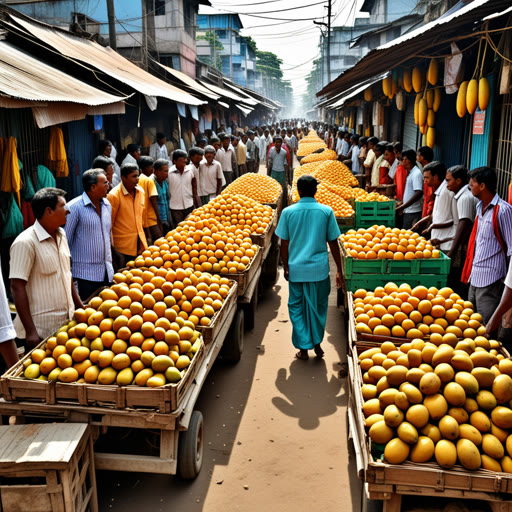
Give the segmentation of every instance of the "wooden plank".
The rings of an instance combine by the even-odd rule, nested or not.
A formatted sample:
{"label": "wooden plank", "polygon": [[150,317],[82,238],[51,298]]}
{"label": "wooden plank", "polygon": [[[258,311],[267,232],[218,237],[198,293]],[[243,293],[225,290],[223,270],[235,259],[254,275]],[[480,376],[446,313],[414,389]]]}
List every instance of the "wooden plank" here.
{"label": "wooden plank", "polygon": [[95,466],[97,470],[105,470],[129,472],[136,472],[153,473],[173,475],[176,474],[177,464],[176,460],[170,459],[164,460],[157,457],[149,456],[105,453],[95,453]]}
{"label": "wooden plank", "polygon": [[206,326],[197,325],[197,330],[202,334],[204,342],[207,345],[214,340],[225,319],[228,315],[231,309],[236,302],[238,294],[238,287],[237,282],[232,280],[230,290],[221,307],[211,319],[210,325]]}
{"label": "wooden plank", "polygon": [[64,508],[53,508],[50,496],[47,492],[47,485],[13,485],[3,486],[0,486],[0,494],[2,509],[6,512],[64,512]]}

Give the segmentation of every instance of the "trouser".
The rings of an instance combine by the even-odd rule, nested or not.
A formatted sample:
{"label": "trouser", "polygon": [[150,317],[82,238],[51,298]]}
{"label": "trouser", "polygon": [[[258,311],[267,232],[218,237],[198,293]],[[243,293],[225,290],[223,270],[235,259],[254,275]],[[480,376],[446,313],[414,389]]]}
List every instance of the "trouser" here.
{"label": "trouser", "polygon": [[[153,225],[146,228],[144,229],[147,230],[146,235],[147,240],[149,238],[148,242],[148,246],[154,244],[155,240],[156,240],[161,237],[167,233],[167,231],[163,232],[157,224]],[[148,236],[149,233],[149,237]]]}
{"label": "trouser", "polygon": [[403,213],[403,219],[402,228],[408,230],[421,219],[421,210],[420,212],[410,213]]}
{"label": "trouser", "polygon": [[241,176],[248,172],[247,164],[239,164],[238,168],[239,172],[240,177]]}
{"label": "trouser", "polygon": [[180,222],[184,221],[189,214],[193,211],[194,207],[193,206],[188,208],[180,210],[175,210],[171,209],[171,216],[173,220],[175,226],[177,226]]}
{"label": "trouser", "polygon": [[112,255],[113,259],[113,266],[115,271],[117,271],[122,268],[126,267],[128,262],[131,261],[135,260],[136,256],[137,255],[127,255],[119,252],[115,253],[114,251]]}
{"label": "trouser", "polygon": [[208,203],[210,199],[210,196],[208,195],[203,195],[205,196],[200,196],[201,204],[204,205]]}
{"label": "trouser", "polygon": [[103,281],[91,281],[83,279],[77,278],[74,280],[76,284],[78,293],[82,301],[84,302],[88,299],[100,288],[109,285],[108,277],[105,271],[105,276]]}
{"label": "trouser", "polygon": [[257,172],[256,168],[256,164],[255,160],[247,160],[247,164],[246,162],[247,168],[247,172],[253,172],[251,173]]}
{"label": "trouser", "polygon": [[500,302],[504,287],[504,285],[501,279],[485,287],[476,287],[470,284],[469,291],[469,301],[471,301],[476,311],[482,315],[484,324],[486,324],[490,319]]}
{"label": "trouser", "polygon": [[226,183],[225,187],[232,183],[233,179],[233,172],[231,171],[223,171],[223,173]]}
{"label": "trouser", "polygon": [[289,282],[289,298],[288,302],[289,314],[292,325],[292,343],[297,349],[306,350],[312,349],[322,342],[324,336],[328,306],[328,300],[331,288],[330,276],[322,281],[314,282]]}
{"label": "trouser", "polygon": [[288,202],[288,191],[286,179],[286,171],[276,171],[272,170],[271,175],[271,177],[280,183],[283,189],[283,208],[287,206]]}

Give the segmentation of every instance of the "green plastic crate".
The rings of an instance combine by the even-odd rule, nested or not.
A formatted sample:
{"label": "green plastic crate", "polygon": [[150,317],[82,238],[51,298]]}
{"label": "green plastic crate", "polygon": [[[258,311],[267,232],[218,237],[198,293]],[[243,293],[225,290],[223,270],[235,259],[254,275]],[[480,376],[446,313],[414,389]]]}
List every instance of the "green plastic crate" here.
{"label": "green plastic crate", "polygon": [[345,278],[346,292],[354,292],[358,289],[372,290],[389,282],[393,282],[397,284],[407,283],[412,287],[420,285],[439,288],[445,287],[447,283],[447,275],[430,275],[432,274],[416,275],[391,274],[387,275],[356,275],[352,278]]}
{"label": "green plastic crate", "polygon": [[346,232],[351,229],[354,229],[354,216],[350,216],[352,217],[336,217],[336,220],[341,232]]}
{"label": "green plastic crate", "polygon": [[367,202],[355,201],[355,229],[370,227],[374,225],[383,225],[387,227],[395,227],[396,223],[395,218],[395,209],[396,203],[393,199],[392,201],[379,201]]}
{"label": "green plastic crate", "polygon": [[394,260],[388,259],[362,260],[349,257],[344,257],[344,268],[345,276],[349,278],[359,274],[377,274],[381,275],[394,274],[412,275],[419,276],[427,274],[438,275],[449,275],[451,260],[442,251],[439,258],[407,260]]}

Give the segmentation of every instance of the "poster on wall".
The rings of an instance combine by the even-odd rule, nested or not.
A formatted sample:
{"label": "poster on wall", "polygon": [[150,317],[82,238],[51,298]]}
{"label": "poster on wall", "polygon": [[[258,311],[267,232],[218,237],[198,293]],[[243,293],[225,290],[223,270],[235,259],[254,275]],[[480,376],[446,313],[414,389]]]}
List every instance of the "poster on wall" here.
{"label": "poster on wall", "polygon": [[474,115],[473,122],[473,135],[483,135],[484,133],[486,111],[481,111],[478,107],[477,110]]}

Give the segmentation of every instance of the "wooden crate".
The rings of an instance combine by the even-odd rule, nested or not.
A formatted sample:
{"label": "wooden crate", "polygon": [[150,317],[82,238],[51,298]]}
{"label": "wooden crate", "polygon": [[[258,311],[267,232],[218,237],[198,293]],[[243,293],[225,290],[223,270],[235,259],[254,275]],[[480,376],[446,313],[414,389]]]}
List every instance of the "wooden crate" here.
{"label": "wooden crate", "polygon": [[274,233],[277,226],[278,219],[278,215],[276,210],[274,210],[273,216],[266,229],[263,234],[250,234],[253,243],[259,246],[264,248],[270,245],[272,237]]}
{"label": "wooden crate", "polygon": [[46,423],[40,424],[0,426],[0,509],[4,512],[93,512],[98,511],[93,449],[89,425],[81,423],[65,424]]}
{"label": "wooden crate", "polygon": [[222,327],[226,318],[228,317],[233,307],[236,308],[238,293],[237,289],[238,285],[233,280],[229,293],[225,299],[222,306],[212,318],[210,324],[206,326],[197,325],[197,330],[201,332],[205,344],[207,345],[216,339],[219,331]]}
{"label": "wooden crate", "polygon": [[[364,422],[361,372],[359,367],[357,350],[353,350],[349,358],[349,417],[352,423],[349,428],[359,460],[358,464],[362,469],[358,475],[365,481],[370,499],[384,500],[384,512],[400,512],[402,495],[431,496],[446,498],[459,498],[488,501],[494,512],[512,511],[512,474],[495,472],[482,469],[470,472],[458,464],[449,470],[442,469],[436,462],[422,463],[415,463],[407,461],[399,465],[393,465],[380,460],[375,460],[372,454],[371,440],[366,434]],[[509,352],[503,351],[505,356]]]}
{"label": "wooden crate", "polygon": [[260,246],[257,252],[253,258],[249,265],[243,273],[235,273],[233,274],[229,273],[219,274],[237,282],[238,287],[237,290],[238,296],[244,295],[248,285],[254,277],[260,267],[262,263],[262,258],[263,250]]}
{"label": "wooden crate", "polygon": [[[94,405],[100,407],[124,409],[125,408],[141,408],[157,410],[162,413],[169,413],[177,408],[187,390],[187,386],[197,372],[204,358],[204,342],[200,346],[187,370],[181,380],[175,384],[170,384],[157,388],[139,387],[135,385],[126,386],[60,382],[25,379],[21,377],[24,369],[23,364],[26,359],[30,358],[31,351],[20,361],[6,372],[0,379],[0,393],[6,401],[34,401],[43,402],[50,405],[61,403],[85,405]],[[45,348],[46,340],[35,348]]]}

